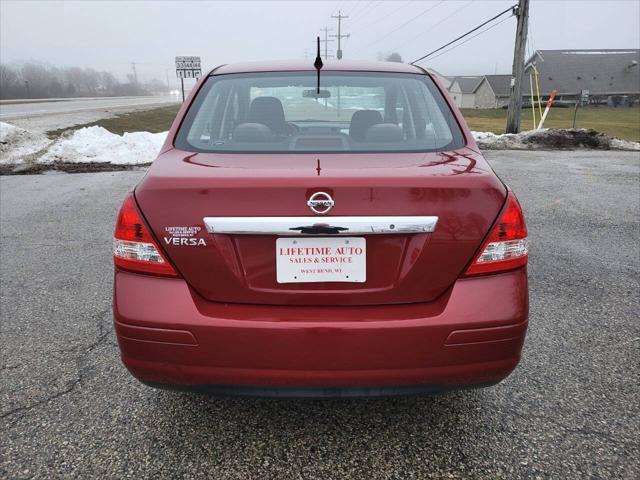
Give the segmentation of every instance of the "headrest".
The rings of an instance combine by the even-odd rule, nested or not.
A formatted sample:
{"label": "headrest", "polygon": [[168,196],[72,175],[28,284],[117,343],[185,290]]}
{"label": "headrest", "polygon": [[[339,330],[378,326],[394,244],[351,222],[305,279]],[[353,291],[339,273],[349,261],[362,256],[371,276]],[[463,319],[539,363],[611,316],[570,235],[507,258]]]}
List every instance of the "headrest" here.
{"label": "headrest", "polygon": [[403,132],[401,127],[392,123],[382,123],[371,126],[366,130],[365,139],[368,142],[400,142],[403,138]]}
{"label": "headrest", "polygon": [[251,102],[247,120],[251,123],[259,123],[268,126],[274,134],[282,134],[287,133],[287,127],[283,108],[282,104],[278,98],[269,96],[265,96],[256,98]]}
{"label": "headrest", "polygon": [[237,142],[268,142],[273,141],[273,135],[270,130],[266,125],[259,123],[241,123],[234,128],[233,135],[233,140]]}
{"label": "headrest", "polygon": [[358,110],[352,115],[349,131],[349,135],[355,140],[364,142],[367,129],[373,125],[383,123],[382,115],[378,111],[372,110]]}

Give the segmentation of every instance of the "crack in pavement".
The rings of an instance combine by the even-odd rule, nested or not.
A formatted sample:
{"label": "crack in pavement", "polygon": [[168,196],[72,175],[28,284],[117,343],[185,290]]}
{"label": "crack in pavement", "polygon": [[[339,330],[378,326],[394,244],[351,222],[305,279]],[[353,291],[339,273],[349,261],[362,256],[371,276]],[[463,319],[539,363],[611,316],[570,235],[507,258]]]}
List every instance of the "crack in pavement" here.
{"label": "crack in pavement", "polygon": [[17,369],[18,367],[19,369],[20,365],[3,365],[0,367],[0,371]]}
{"label": "crack in pavement", "polygon": [[87,366],[85,361],[89,354],[102,345],[106,343],[111,343],[106,341],[111,331],[106,324],[108,323],[105,319],[111,319],[111,305],[91,318],[98,319],[98,331],[96,340],[81,348],[77,347],[64,351],[60,351],[63,353],[73,353],[77,354],[76,360],[77,374],[76,378],[67,384],[62,390],[51,394],[42,399],[28,405],[17,407],[0,415],[0,419],[4,419],[19,414],[15,419],[16,422],[23,417],[25,413],[42,405],[47,404],[61,397],[71,393],[86,380]]}

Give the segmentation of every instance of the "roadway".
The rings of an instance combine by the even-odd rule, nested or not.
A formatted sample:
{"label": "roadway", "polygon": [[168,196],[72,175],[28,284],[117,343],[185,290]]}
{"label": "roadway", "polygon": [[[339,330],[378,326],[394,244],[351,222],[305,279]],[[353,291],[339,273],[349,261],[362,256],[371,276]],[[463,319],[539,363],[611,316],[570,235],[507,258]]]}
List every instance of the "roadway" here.
{"label": "roadway", "polygon": [[22,103],[11,103],[11,101],[0,102],[0,121],[6,121],[30,117],[71,113],[86,111],[109,109],[118,109],[145,106],[154,106],[178,102],[175,95],[159,96],[117,97],[82,98],[66,99],[46,99],[42,101],[26,101]]}
{"label": "roadway", "polygon": [[527,216],[531,249],[530,266],[531,313],[522,363],[508,379],[492,388],[425,397],[337,400],[277,400],[210,397],[150,389],[133,379],[120,362],[111,319],[112,270],[111,243],[115,215],[126,192],[145,174],[141,171],[0,177],[0,271],[1,277],[0,478],[213,478],[217,479],[364,478],[368,479],[479,478],[640,478],[640,368],[640,254],[640,163],[637,152],[573,151],[493,151],[486,154],[499,175],[517,192]]}
{"label": "roadway", "polygon": [[167,105],[175,104],[179,101],[175,95],[167,95],[163,96],[78,98],[74,99],[49,99],[41,101],[24,101],[24,103],[13,103],[6,101],[0,102],[0,122],[6,122],[37,133],[45,133],[52,130],[56,130],[94,122],[101,119],[135,111],[146,110]]}

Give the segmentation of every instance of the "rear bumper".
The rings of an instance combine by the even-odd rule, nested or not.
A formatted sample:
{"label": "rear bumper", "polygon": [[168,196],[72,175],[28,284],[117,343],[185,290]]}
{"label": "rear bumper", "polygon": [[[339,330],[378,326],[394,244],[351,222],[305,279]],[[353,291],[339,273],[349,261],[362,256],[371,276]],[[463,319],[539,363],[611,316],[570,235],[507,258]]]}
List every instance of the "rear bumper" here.
{"label": "rear bumper", "polygon": [[116,271],[114,287],[114,322],[124,364],[135,377],[150,385],[196,389],[227,394],[306,396],[327,395],[334,396],[421,393],[494,384],[505,378],[519,362],[527,326],[528,301],[526,269],[499,275],[461,279],[437,301],[425,304],[349,307],[309,307],[220,304],[205,301],[190,289],[184,280],[148,276]]}

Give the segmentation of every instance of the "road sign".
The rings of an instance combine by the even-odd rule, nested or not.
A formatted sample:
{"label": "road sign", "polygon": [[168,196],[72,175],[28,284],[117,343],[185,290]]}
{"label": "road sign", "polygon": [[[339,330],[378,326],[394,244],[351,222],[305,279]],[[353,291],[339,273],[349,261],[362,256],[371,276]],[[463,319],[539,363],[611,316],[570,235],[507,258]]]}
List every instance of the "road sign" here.
{"label": "road sign", "polygon": [[177,77],[181,79],[182,100],[185,100],[184,85],[184,78],[197,78],[202,75],[201,68],[201,60],[199,56],[176,56],[175,59]]}
{"label": "road sign", "polygon": [[176,73],[178,78],[197,78],[202,75],[201,68],[201,60],[199,56],[176,56],[175,59],[176,69]]}

